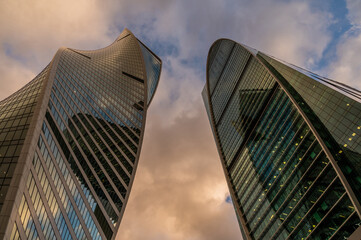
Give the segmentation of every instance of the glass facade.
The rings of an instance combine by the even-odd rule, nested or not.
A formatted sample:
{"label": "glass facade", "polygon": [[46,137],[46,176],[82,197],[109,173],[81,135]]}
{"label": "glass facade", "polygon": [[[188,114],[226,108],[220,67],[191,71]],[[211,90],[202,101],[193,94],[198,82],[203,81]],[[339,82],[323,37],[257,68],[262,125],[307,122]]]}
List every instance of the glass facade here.
{"label": "glass facade", "polygon": [[[0,235],[13,239],[114,239],[128,198],[138,162],[144,130],[144,125],[148,105],[157,87],[161,68],[161,60],[135,38],[130,31],[124,30],[115,42],[108,47],[99,50],[85,51],[67,48],[60,49],[49,66],[39,76],[17,93],[0,102],[2,118],[10,118],[8,106],[20,112],[17,108],[29,108],[36,104],[36,94],[39,95],[42,79],[47,78],[47,84],[44,89],[43,99],[38,99],[42,104],[42,114],[33,131],[28,133],[34,135],[32,148],[26,156],[15,154],[16,148],[12,150],[12,156],[5,148],[4,155],[13,157],[0,162],[1,169],[16,161],[16,157],[28,158],[29,163],[25,165],[21,179],[27,183],[19,192],[14,203],[17,213],[10,213],[9,225],[4,229],[0,228]],[[5,126],[0,134],[0,138],[5,131],[4,138],[9,144],[0,145],[0,149],[22,139],[8,136]],[[5,175],[4,181],[0,178],[1,193],[6,194],[5,187],[10,185],[11,176]],[[26,92],[31,90],[34,100],[26,98]],[[15,104],[11,99],[25,101],[28,106],[23,103]],[[10,130],[18,130],[17,126],[9,126]],[[25,99],[15,99],[18,95]],[[30,108],[26,113],[32,113]]]}
{"label": "glass facade", "polygon": [[16,165],[28,130],[39,95],[44,80],[47,76],[49,71],[49,65],[42,72],[24,87],[9,97],[0,102],[0,211],[1,211]]}
{"label": "glass facade", "polygon": [[357,129],[361,122],[357,109],[361,108],[361,104],[355,98],[327,86],[321,81],[317,81],[310,76],[267,55],[229,40],[223,39],[215,42],[209,51],[207,67],[207,82],[202,94],[230,189],[232,198],[241,227],[244,239],[341,239],[349,237],[361,223],[360,217],[359,190],[360,186],[357,162],[361,160],[358,149],[360,147]]}
{"label": "glass facade", "polygon": [[148,105],[152,99],[153,96],[158,83],[158,80],[160,76],[161,64],[161,60],[148,49],[143,43],[139,41],[141,46],[142,51],[145,63],[146,70],[147,76],[147,85],[148,83],[147,90],[147,99]]}

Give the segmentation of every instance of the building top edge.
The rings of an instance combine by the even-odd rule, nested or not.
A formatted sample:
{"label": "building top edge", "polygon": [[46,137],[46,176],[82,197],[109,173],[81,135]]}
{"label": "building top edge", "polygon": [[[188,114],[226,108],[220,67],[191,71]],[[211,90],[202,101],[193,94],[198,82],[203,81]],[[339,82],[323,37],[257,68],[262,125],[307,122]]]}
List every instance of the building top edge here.
{"label": "building top edge", "polygon": [[207,84],[208,80],[208,76],[209,64],[210,64],[209,60],[210,54],[214,46],[218,43],[222,41],[230,41],[246,49],[249,53],[255,57],[260,53],[268,56],[284,64],[289,67],[298,71],[314,80],[335,90],[356,101],[361,103],[361,92],[360,90],[337,81],[332,79],[321,76],[315,73],[280,59],[265,53],[241,43],[239,43],[231,39],[227,38],[220,38],[213,42],[208,52],[207,59],[207,77],[205,85]]}

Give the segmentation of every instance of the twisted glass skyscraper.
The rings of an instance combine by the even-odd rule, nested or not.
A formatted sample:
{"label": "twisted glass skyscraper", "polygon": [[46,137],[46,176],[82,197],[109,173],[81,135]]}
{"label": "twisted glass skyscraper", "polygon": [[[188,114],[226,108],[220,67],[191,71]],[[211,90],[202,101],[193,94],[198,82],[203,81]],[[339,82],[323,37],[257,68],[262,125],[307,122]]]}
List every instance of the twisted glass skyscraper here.
{"label": "twisted glass skyscraper", "polygon": [[38,76],[17,92],[0,102],[0,239],[114,239],[121,220],[134,178],[143,138],[147,110],[158,84],[161,68],[161,60],[126,29],[120,35],[113,44],[103,49],[92,51],[84,51],[67,48],[60,48],[51,62]]}
{"label": "twisted glass skyscraper", "polygon": [[322,77],[298,67],[276,59],[261,52],[226,39],[222,39],[215,42],[210,49],[207,62],[207,81],[202,94],[236,212],[244,239],[340,239],[349,238],[358,239],[361,235],[360,221],[361,211],[361,95],[360,91],[332,80]]}

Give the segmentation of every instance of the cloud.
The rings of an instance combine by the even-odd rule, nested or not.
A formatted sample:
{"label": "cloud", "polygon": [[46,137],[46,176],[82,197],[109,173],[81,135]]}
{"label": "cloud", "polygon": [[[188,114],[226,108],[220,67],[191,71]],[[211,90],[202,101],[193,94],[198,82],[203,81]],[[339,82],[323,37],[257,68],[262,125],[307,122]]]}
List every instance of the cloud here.
{"label": "cloud", "polygon": [[358,33],[354,36],[350,36],[346,38],[338,45],[337,50],[338,59],[332,63],[329,69],[331,78],[357,88],[357,89],[361,89],[361,80],[360,78],[361,74],[360,61],[360,57],[358,53],[361,52],[361,34]]}
{"label": "cloud", "polygon": [[163,65],[169,64],[163,68],[160,82],[156,93],[157,97],[154,101],[151,106],[150,114],[156,114],[160,116],[166,116],[159,119],[163,125],[167,126],[171,125],[174,126],[176,119],[180,117],[187,116],[189,117],[199,115],[199,110],[194,107],[196,104],[200,104],[200,90],[203,86],[202,75],[195,70],[182,64],[179,59],[176,59],[172,57],[165,57]]}
{"label": "cloud", "polygon": [[1,65],[0,70],[0,81],[2,88],[0,94],[1,100],[27,83],[49,63],[59,47],[63,46],[84,49],[96,49],[110,44],[116,37],[109,38],[109,32],[112,27],[106,12],[101,11],[102,5],[97,1],[89,1],[81,0],[76,2],[36,0],[32,1],[19,0],[17,1],[1,1],[0,6],[0,61]]}
{"label": "cloud", "polygon": [[[186,1],[176,1],[161,7],[154,14],[155,20],[151,22],[150,30],[143,28],[149,36],[153,34],[155,39],[177,39],[180,50],[180,58],[190,58],[198,56],[206,57],[209,47],[215,39],[227,37],[252,47],[266,51],[292,63],[302,65],[310,64],[320,58],[331,37],[328,27],[332,21],[332,16],[328,13],[312,9],[306,1],[261,1],[231,0],[227,1],[215,0],[207,1],[207,5],[201,1],[184,0]],[[134,14],[128,13],[127,17],[141,15],[135,10]]]}
{"label": "cloud", "polygon": [[348,11],[348,17],[351,23],[354,27],[360,28],[361,26],[361,2],[356,0],[346,0],[347,7]]}
{"label": "cloud", "polygon": [[214,144],[209,144],[212,137],[203,108],[199,102],[194,106],[201,114],[191,117],[184,116],[176,119],[175,123],[171,126],[163,126],[162,121],[163,116],[150,114],[141,158],[136,178],[123,221],[120,227],[117,239],[223,239],[240,239],[240,233],[232,205],[226,203],[227,190],[224,177]]}
{"label": "cloud", "polygon": [[330,77],[338,81],[345,83],[358,89],[361,89],[361,81],[360,77],[361,75],[360,58],[359,54],[361,51],[361,4],[359,1],[351,0],[346,1],[347,5],[348,13],[348,19],[352,25],[351,29],[342,36],[341,40],[337,46],[336,52],[337,56],[331,64],[327,68]]}
{"label": "cloud", "polygon": [[0,56],[0,74],[1,78],[0,83],[1,86],[0,91],[0,100],[1,100],[7,97],[12,93],[18,90],[26,84],[36,75],[29,69],[23,67],[20,63],[12,59],[8,58],[1,58]]}

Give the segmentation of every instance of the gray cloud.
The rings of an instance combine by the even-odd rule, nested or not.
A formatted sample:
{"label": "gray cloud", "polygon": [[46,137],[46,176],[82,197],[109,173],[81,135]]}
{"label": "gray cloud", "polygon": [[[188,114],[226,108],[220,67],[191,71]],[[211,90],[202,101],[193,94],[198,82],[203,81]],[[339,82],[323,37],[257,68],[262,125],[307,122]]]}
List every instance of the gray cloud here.
{"label": "gray cloud", "polygon": [[341,40],[337,47],[337,58],[326,68],[326,72],[328,72],[330,77],[336,80],[347,84],[356,88],[361,89],[361,77],[360,57],[359,53],[361,52],[361,2],[356,0],[346,0],[348,12],[348,17],[352,25],[351,29],[342,36]]}
{"label": "gray cloud", "polygon": [[[239,1],[233,0],[226,1],[217,0],[207,1],[207,5],[201,1],[184,0],[186,1],[169,1],[173,4],[160,5],[159,9],[155,11],[153,16],[155,20],[151,22],[148,30],[147,25],[141,30],[156,39],[178,39],[181,52],[180,58],[187,58],[200,55],[205,56],[211,43],[217,39],[223,37],[231,38],[237,41],[268,52],[284,59],[300,65],[310,64],[321,57],[323,51],[330,39],[330,34],[327,29],[331,22],[332,18],[328,13],[312,10],[306,1],[249,1],[243,0]],[[147,18],[150,13],[144,15],[144,7],[139,10],[133,8],[134,12],[127,12],[126,16],[137,21],[138,17]]]}
{"label": "gray cloud", "polygon": [[354,27],[360,28],[361,26],[361,2],[356,0],[346,0],[346,2],[348,10],[348,17],[351,23]]}

